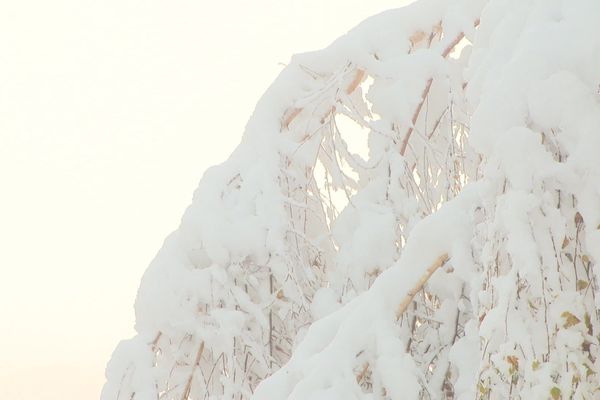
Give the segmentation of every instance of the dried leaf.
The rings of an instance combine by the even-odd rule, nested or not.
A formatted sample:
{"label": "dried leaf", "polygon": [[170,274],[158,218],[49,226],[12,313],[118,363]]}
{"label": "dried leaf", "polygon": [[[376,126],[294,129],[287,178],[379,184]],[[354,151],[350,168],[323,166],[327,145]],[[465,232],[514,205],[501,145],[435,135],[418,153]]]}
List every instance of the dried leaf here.
{"label": "dried leaf", "polygon": [[589,313],[586,312],[584,315],[584,322],[587,329],[588,334],[591,336],[593,336],[593,327],[591,323],[591,319]]}
{"label": "dried leaf", "polygon": [[589,353],[590,352],[591,342],[584,340],[584,341],[581,346],[582,351]]}
{"label": "dried leaf", "polygon": [[576,286],[576,287],[578,291],[586,289],[589,285],[589,282],[588,282],[584,280],[578,280]]}
{"label": "dried leaf", "polygon": [[565,249],[567,247],[570,242],[570,241],[565,235],[562,245],[562,249]]}
{"label": "dried leaf", "polygon": [[539,369],[540,367],[540,362],[538,360],[534,360],[532,363],[532,368],[534,371]]}
{"label": "dried leaf", "polygon": [[514,356],[515,355],[505,356],[506,361],[511,365],[510,370],[511,374],[516,372],[517,370],[518,372],[519,365],[519,361],[518,357]]}
{"label": "dried leaf", "polygon": [[590,367],[586,364],[585,363],[583,364],[586,369],[586,379],[590,377],[590,376],[595,374],[595,371]]}
{"label": "dried leaf", "polygon": [[485,387],[485,385],[481,382],[479,382],[478,385],[478,389],[481,396],[487,396],[487,395],[490,390],[490,389]]}
{"label": "dried leaf", "polygon": [[574,219],[576,226],[578,226],[582,224],[584,222],[583,219],[582,215],[578,212],[576,212],[575,215]]}
{"label": "dried leaf", "polygon": [[582,261],[586,264],[587,264],[591,261],[590,260],[588,255],[583,255],[582,257]]}
{"label": "dried leaf", "polygon": [[530,300],[528,300],[528,303],[531,309],[532,308],[534,310],[538,310],[538,307]]}
{"label": "dried leaf", "polygon": [[286,111],[282,122],[282,129],[288,129],[292,121],[302,112],[303,108],[291,108]]}
{"label": "dried leaf", "polygon": [[426,35],[424,31],[418,31],[414,33],[409,37],[409,38],[412,47],[413,47],[425,38]]}
{"label": "dried leaf", "polygon": [[565,319],[565,323],[563,325],[564,328],[569,328],[581,322],[580,319],[570,312],[566,311],[561,314],[561,317]]}
{"label": "dried leaf", "polygon": [[571,263],[573,260],[573,256],[569,253],[565,253],[565,255],[569,260]]}

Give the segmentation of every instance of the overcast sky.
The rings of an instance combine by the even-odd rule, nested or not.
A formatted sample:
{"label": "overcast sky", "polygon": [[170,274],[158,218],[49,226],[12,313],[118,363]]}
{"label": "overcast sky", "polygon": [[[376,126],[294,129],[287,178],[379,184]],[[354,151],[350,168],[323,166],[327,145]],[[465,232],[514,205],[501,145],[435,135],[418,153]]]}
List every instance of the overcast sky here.
{"label": "overcast sky", "polygon": [[23,400],[76,400],[97,398],[103,381],[103,369],[118,341],[133,335],[133,304],[140,277],[166,237],[176,227],[205,168],[225,160],[239,141],[245,124],[259,98],[293,53],[320,49],[370,15],[403,4],[404,0],[233,0],[209,2],[202,0],[104,0],[42,1],[2,1],[0,9],[0,273],[0,398]]}

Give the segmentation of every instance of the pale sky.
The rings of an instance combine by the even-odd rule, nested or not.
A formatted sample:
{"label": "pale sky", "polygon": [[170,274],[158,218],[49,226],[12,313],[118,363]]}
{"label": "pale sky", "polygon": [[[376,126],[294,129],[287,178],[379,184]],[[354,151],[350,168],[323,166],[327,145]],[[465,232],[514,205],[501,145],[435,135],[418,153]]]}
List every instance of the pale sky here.
{"label": "pale sky", "polygon": [[104,379],[104,367],[119,340],[133,336],[133,304],[141,275],[160,247],[165,236],[176,228],[205,168],[225,160],[239,141],[256,102],[293,53],[320,49],[370,15],[404,4],[405,0],[231,0],[210,2],[202,0],[109,0],[7,1],[0,2],[0,341],[0,398],[15,400],[77,400],[98,398]]}

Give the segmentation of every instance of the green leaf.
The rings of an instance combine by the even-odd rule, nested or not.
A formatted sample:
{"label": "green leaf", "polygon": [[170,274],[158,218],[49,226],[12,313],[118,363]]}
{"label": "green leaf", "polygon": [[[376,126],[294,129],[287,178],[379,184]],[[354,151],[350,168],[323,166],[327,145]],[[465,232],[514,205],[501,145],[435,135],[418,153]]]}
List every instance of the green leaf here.
{"label": "green leaf", "polygon": [[550,391],[550,394],[553,400],[559,400],[561,397],[561,391],[558,387],[554,386]]}

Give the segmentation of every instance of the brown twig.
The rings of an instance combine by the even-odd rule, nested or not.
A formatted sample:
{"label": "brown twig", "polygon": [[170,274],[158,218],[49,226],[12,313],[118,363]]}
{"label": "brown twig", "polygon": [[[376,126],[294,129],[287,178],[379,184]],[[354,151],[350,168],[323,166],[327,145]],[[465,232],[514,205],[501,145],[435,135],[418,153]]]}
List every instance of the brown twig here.
{"label": "brown twig", "polygon": [[304,108],[293,108],[287,110],[284,116],[282,124],[282,129],[288,129],[289,126],[292,121],[300,114],[303,109]]}
{"label": "brown twig", "polygon": [[204,341],[202,341],[198,350],[194,364],[191,372],[182,395],[181,400],[187,400],[189,397],[194,374],[196,369],[199,365],[205,345]]}
{"label": "brown twig", "polygon": [[353,93],[363,80],[365,76],[365,71],[362,69],[357,69],[356,74],[353,80],[347,88],[345,93],[349,95]]}
{"label": "brown twig", "polygon": [[421,110],[430,90],[432,84],[433,78],[430,78],[427,83],[423,92],[421,96],[421,100],[416,109],[411,120],[412,124],[408,130],[402,142],[400,150],[400,154],[404,156],[405,154],[408,143]]}
{"label": "brown twig", "polygon": [[[287,110],[284,115],[282,123],[282,129],[289,129],[289,126],[291,123],[304,109],[303,107],[298,108],[294,107]],[[346,94],[349,95],[353,93],[357,88],[363,80],[366,74],[365,70],[359,68],[356,71],[355,77],[350,84],[346,89]],[[321,119],[322,122],[329,114],[335,111],[335,106],[332,106],[328,111]]]}
{"label": "brown twig", "polygon": [[155,338],[151,343],[152,347],[152,351],[155,352],[156,352],[156,347],[162,335],[162,333],[160,330],[157,334],[157,336]]}
{"label": "brown twig", "polygon": [[[432,77],[427,82],[427,83],[423,92],[421,96],[421,100],[416,109],[411,120],[412,123],[403,139],[400,150],[400,154],[404,156],[405,154],[409,139],[414,129],[414,127],[419,116],[424,103],[429,93],[432,83]],[[465,36],[464,32],[460,32],[456,37],[444,50],[442,53],[442,57],[445,58],[451,53],[456,46]],[[474,26],[477,27],[480,22],[478,18],[474,23]]]}
{"label": "brown twig", "polygon": [[[400,153],[404,155],[408,141],[425,100],[430,90],[432,79],[430,78],[422,95],[422,99],[415,112],[412,119],[412,125],[407,132],[403,141]],[[282,129],[288,129],[291,123],[305,108],[291,107],[284,114],[281,126]],[[355,77],[346,89],[346,94],[351,95],[364,79],[367,71],[357,68]],[[451,53],[454,48],[465,36],[462,31],[446,48],[442,53],[442,57],[446,58]],[[422,31],[417,31],[410,36],[409,39],[413,47],[427,35]],[[442,33],[442,26],[440,21],[433,29],[429,37],[429,45],[435,36]],[[480,21],[478,18],[474,23],[474,27],[479,26]]]}
{"label": "brown twig", "polygon": [[421,290],[432,275],[436,271],[448,261],[449,257],[447,252],[436,259],[436,261],[429,267],[427,269],[425,273],[419,280],[416,285],[409,291],[400,304],[396,313],[396,320],[400,320],[400,319],[408,307],[411,303],[415,295]]}

